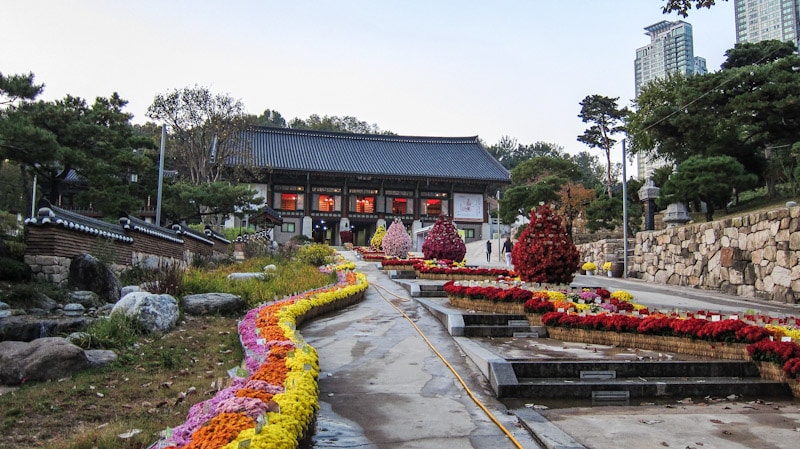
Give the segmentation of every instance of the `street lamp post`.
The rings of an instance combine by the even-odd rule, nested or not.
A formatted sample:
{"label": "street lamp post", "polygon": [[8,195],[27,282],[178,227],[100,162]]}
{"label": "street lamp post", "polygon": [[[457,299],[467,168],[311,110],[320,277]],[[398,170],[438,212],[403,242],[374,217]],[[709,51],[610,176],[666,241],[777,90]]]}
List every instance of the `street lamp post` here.
{"label": "street lamp post", "polygon": [[497,209],[498,221],[498,261],[502,262],[504,255],[502,251],[502,246],[501,241],[502,233],[501,231],[502,227],[500,215],[500,192],[498,189],[497,193],[497,197],[498,205]]}
{"label": "street lamp post", "polygon": [[627,278],[628,266],[628,218],[627,195],[626,164],[626,139],[622,139],[622,174],[623,204],[623,249],[624,253],[623,258],[623,278]]}

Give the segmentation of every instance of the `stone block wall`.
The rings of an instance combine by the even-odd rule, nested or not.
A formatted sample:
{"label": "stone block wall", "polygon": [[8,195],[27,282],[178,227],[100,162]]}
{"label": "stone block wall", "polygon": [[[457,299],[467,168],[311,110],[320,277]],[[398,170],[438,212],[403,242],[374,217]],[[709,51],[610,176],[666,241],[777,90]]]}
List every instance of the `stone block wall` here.
{"label": "stone block wall", "polygon": [[[790,303],[800,303],[800,207],[790,207],[705,223],[700,223],[654,231],[637,233],[633,257],[629,259],[629,275],[650,282],[693,287],[720,291],[727,294]],[[591,254],[592,248],[584,244],[580,248],[584,258]]]}
{"label": "stone block wall", "polygon": [[[600,269],[604,263],[608,261],[613,262],[621,262],[624,255],[624,239],[604,239],[593,242],[582,244],[577,246],[581,254],[581,265],[585,262],[594,262]],[[633,248],[635,240],[632,239],[628,239],[629,252]]]}

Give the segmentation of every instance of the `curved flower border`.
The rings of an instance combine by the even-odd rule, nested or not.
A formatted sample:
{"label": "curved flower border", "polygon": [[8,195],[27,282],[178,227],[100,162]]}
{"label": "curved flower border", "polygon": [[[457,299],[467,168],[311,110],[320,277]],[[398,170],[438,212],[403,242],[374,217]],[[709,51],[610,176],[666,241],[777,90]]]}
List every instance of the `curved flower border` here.
{"label": "curved flower border", "polygon": [[238,449],[244,447],[255,449],[265,448],[296,449],[313,424],[318,405],[318,384],[319,362],[316,350],[305,342],[296,329],[297,324],[317,311],[327,310],[363,294],[369,285],[364,274],[351,271],[352,263],[344,263],[334,266],[327,266],[320,269],[337,271],[338,281],[334,285],[309,291],[251,309],[239,323],[239,334],[245,353],[245,359],[241,367],[231,370],[232,378],[229,386],[219,391],[214,398],[196,404],[190,409],[186,422],[176,428],[164,430],[162,439],[153,445],[151,449]]}

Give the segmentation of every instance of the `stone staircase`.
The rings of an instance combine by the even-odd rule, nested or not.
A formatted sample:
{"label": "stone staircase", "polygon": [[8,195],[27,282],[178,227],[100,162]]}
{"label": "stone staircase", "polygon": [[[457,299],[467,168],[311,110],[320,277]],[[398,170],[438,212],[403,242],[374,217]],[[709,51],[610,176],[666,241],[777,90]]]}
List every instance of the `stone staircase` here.
{"label": "stone staircase", "polygon": [[750,397],[785,397],[792,394],[785,384],[760,379],[758,369],[752,362],[711,360],[705,361],[563,361],[503,361],[495,360],[490,363],[490,382],[498,397],[537,398],[562,398],[591,399],[595,401],[624,401],[630,398],[686,397],[727,396],[732,394]]}
{"label": "stone staircase", "polygon": [[546,335],[546,328],[543,326],[531,326],[527,319],[524,315],[488,314],[464,314],[463,316],[465,337],[494,337],[535,338]]}

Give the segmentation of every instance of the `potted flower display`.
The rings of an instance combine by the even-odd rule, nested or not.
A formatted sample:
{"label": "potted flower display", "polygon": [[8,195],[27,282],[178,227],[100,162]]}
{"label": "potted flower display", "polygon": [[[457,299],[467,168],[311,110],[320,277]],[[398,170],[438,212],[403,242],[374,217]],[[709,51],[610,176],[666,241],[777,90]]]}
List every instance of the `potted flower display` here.
{"label": "potted flower display", "polygon": [[585,271],[587,275],[593,275],[595,270],[597,269],[597,265],[595,263],[591,262],[586,262],[582,265],[581,269]]}
{"label": "potted flower display", "polygon": [[607,261],[602,265],[602,269],[605,273],[606,272],[609,277],[612,277],[612,262],[608,261]]}

